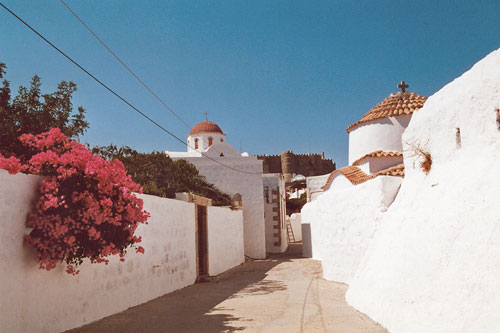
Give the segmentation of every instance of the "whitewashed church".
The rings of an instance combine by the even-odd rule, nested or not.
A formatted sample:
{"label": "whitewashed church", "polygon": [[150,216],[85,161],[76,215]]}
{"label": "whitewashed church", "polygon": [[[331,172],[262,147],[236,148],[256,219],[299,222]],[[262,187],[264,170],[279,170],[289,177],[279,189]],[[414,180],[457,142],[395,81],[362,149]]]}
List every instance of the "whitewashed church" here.
{"label": "whitewashed church", "polygon": [[212,183],[218,188],[236,198],[241,197],[243,212],[244,234],[244,243],[245,255],[257,259],[264,259],[266,255],[266,239],[264,213],[263,180],[263,170],[262,161],[245,153],[237,152],[226,140],[226,135],[216,123],[206,120],[195,125],[187,136],[187,152],[177,152],[165,151],[173,160],[184,159],[196,166],[200,173],[208,182]]}
{"label": "whitewashed church", "polygon": [[[407,86],[403,81],[398,86],[402,91],[393,93],[366,113],[360,120],[347,127],[349,138],[349,165],[322,177],[317,177],[307,183],[317,188],[307,190],[313,193],[311,201],[302,208],[301,217],[303,228],[304,254],[323,261],[323,272],[326,279],[349,283],[367,249],[369,241],[374,235],[380,224],[380,217],[393,202],[400,188],[404,175],[402,135],[407,127],[414,112],[422,108],[427,98],[411,92],[406,91]],[[319,184],[323,184],[318,190]]]}

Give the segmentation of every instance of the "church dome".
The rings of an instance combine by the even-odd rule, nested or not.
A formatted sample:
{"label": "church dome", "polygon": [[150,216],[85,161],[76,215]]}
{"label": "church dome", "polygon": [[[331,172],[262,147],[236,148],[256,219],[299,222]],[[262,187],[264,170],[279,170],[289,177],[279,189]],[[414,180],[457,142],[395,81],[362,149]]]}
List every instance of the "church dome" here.
{"label": "church dome", "polygon": [[213,122],[207,120],[199,123],[194,126],[188,135],[188,136],[201,133],[209,133],[220,134],[224,135],[224,134],[218,125]]}
{"label": "church dome", "polygon": [[423,106],[428,97],[421,96],[415,93],[405,92],[400,92],[396,93],[393,93],[388,97],[371,109],[358,121],[345,128],[348,133],[358,125],[364,123],[379,119],[396,116],[408,115],[423,107]]}

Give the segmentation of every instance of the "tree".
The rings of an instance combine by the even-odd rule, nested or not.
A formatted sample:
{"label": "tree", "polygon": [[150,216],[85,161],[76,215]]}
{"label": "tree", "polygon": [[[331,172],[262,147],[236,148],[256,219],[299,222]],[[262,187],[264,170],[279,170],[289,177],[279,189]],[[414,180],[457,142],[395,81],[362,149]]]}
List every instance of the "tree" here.
{"label": "tree", "polygon": [[49,94],[41,94],[41,80],[36,74],[32,79],[29,88],[23,86],[19,87],[17,96],[11,100],[11,93],[9,82],[4,78],[6,65],[0,62],[0,79],[3,79],[0,89],[0,153],[6,156],[17,156],[22,158],[27,154],[26,147],[19,142],[18,137],[23,134],[39,134],[48,131],[53,128],[58,128],[69,138],[76,139],[85,132],[89,125],[85,118],[85,110],[81,106],[77,108],[77,112],[73,112],[72,95],[78,89],[74,82],[61,81],[56,91]]}
{"label": "tree", "polygon": [[217,189],[214,185],[207,182],[194,165],[184,160],[180,160],[174,161],[165,154],[160,152],[144,153],[140,153],[126,146],[119,148],[113,145],[100,147],[93,147],[93,153],[98,154],[109,160],[118,159],[124,164],[128,174],[132,176],[133,180],[143,186],[143,193],[170,198],[175,198],[175,193],[182,192],[189,192],[212,199],[215,206],[228,206],[232,205],[231,197],[227,194]]}

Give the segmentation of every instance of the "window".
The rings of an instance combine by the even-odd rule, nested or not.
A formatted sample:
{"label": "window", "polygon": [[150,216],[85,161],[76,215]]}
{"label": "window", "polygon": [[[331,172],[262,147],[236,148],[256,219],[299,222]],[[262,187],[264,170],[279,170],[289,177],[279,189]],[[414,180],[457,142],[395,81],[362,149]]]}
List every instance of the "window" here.
{"label": "window", "polygon": [[199,141],[197,137],[194,141],[195,141],[195,149],[198,149],[199,147],[198,143]]}
{"label": "window", "polygon": [[222,138],[221,137],[220,142],[223,142],[225,140]]}
{"label": "window", "polygon": [[213,137],[209,137],[208,140],[208,146],[210,147],[213,143]]}

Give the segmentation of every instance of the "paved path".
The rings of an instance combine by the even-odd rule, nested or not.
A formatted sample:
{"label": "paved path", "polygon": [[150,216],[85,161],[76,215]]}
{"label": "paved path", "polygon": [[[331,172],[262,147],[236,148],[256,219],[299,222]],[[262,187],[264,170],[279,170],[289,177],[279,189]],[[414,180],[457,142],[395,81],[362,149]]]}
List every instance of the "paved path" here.
{"label": "paved path", "polygon": [[72,331],[77,332],[230,332],[237,331],[260,332],[341,332],[345,333],[368,332],[388,332],[365,315],[348,306],[344,297],[348,285],[326,281],[321,278],[321,265],[319,261],[302,258],[296,253],[301,250],[294,246],[290,252],[282,255],[275,255],[266,260],[250,261],[208,282],[190,286],[146,303]]}

